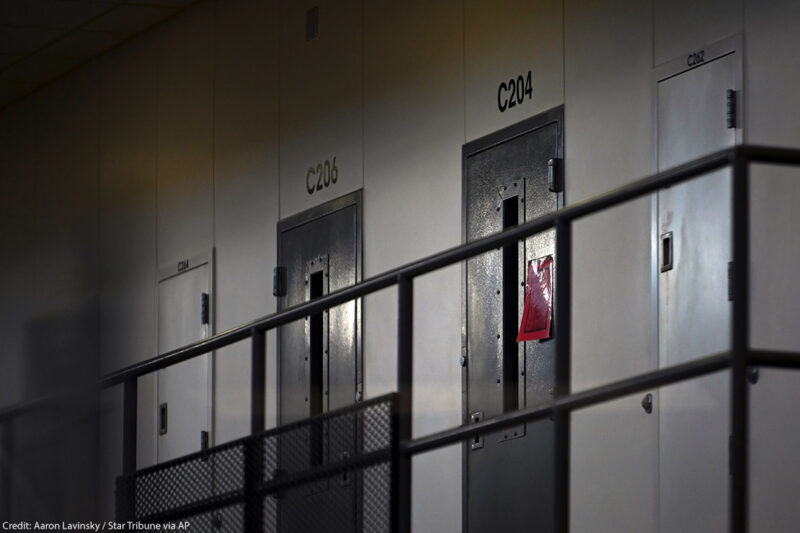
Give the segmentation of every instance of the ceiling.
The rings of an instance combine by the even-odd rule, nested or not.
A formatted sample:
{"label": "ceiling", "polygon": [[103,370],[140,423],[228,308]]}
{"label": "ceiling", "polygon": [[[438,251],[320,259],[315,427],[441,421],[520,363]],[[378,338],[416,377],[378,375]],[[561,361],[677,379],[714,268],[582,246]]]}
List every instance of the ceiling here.
{"label": "ceiling", "polygon": [[170,17],[198,0],[0,0],[0,109],[116,45]]}

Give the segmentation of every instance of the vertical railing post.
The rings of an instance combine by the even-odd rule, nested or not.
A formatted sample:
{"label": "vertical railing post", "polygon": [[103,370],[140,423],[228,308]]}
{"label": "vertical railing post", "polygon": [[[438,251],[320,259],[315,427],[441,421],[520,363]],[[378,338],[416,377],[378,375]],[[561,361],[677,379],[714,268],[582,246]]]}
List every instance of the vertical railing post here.
{"label": "vertical railing post", "polygon": [[[555,313],[554,328],[556,336],[555,381],[554,397],[557,398],[570,393],[571,383],[571,302],[572,230],[571,221],[560,218],[556,222],[556,253],[555,264],[556,268]],[[570,413],[566,411],[557,411],[555,418],[555,429],[554,524],[556,533],[569,533],[569,510],[570,490],[569,486],[570,440]]]}
{"label": "vertical railing post", "polygon": [[2,502],[0,502],[0,518],[7,520],[11,519],[11,511],[12,507],[11,503],[12,493],[12,472],[11,467],[13,459],[13,430],[14,418],[9,416],[2,424],[2,430],[3,434],[2,441],[2,453],[0,454],[3,477],[3,483]]}
{"label": "vertical railing post", "polygon": [[[398,443],[408,442],[412,437],[413,357],[413,280],[401,274],[398,278],[398,339],[397,362],[398,398]],[[396,489],[394,496],[396,517],[394,521],[397,533],[411,533],[411,456],[400,451],[396,457],[396,479],[394,485]]]}
{"label": "vertical railing post", "polygon": [[244,480],[245,484],[245,507],[244,511],[245,523],[245,532],[259,532],[263,531],[264,518],[263,513],[263,499],[259,495],[258,490],[263,478],[264,458],[263,438],[260,434],[265,430],[265,380],[266,358],[265,332],[253,327],[251,332],[251,435],[245,442]]}
{"label": "vertical railing post", "polygon": [[123,403],[123,474],[133,474],[136,470],[137,417],[138,389],[138,378],[134,376],[125,378],[123,386],[123,392],[124,396]]}
{"label": "vertical railing post", "polygon": [[[123,476],[128,476],[134,474],[136,470],[137,422],[138,382],[138,376],[127,376],[123,382],[123,445],[122,472]],[[123,493],[118,494],[117,513],[118,518],[126,520],[135,518],[136,493],[134,480],[128,478],[123,478],[122,483],[118,484],[117,489]]]}
{"label": "vertical railing post", "polygon": [[734,267],[733,272],[733,298],[731,344],[731,424],[732,434],[731,449],[730,526],[731,533],[745,533],[748,528],[748,492],[747,488],[748,474],[748,392],[746,378],[747,357],[749,346],[749,162],[740,148],[733,152],[732,165],[732,234]]}
{"label": "vertical railing post", "polygon": [[255,434],[263,432],[265,428],[265,401],[266,397],[265,388],[266,355],[265,332],[253,327],[251,334],[251,434]]}

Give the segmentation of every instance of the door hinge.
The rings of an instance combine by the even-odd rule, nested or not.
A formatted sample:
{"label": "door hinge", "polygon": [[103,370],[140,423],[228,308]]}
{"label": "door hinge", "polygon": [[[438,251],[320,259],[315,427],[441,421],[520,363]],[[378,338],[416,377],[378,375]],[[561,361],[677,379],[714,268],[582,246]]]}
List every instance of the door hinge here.
{"label": "door hinge", "polygon": [[273,270],[273,295],[276,297],[280,297],[285,296],[286,282],[286,268],[281,266],[276,266]]}
{"label": "door hinge", "polygon": [[551,192],[561,192],[562,190],[560,175],[560,158],[553,158],[548,160],[547,164],[548,166],[548,190]]}
{"label": "door hinge", "polygon": [[201,323],[204,325],[209,324],[210,319],[209,312],[209,294],[205,292],[201,294]]}
{"label": "door hinge", "polygon": [[[483,448],[484,444],[483,436],[482,435],[471,438],[470,445],[471,450],[475,450]],[[483,412],[481,411],[471,413],[470,418],[470,422],[473,424],[479,423],[483,418]]]}
{"label": "door hinge", "polygon": [[209,432],[202,429],[201,434],[201,452],[202,460],[205,461],[208,459],[209,441]]}
{"label": "door hinge", "polygon": [[727,128],[732,129],[737,127],[737,112],[736,95],[736,91],[732,89],[728,89],[726,92],[726,110]]}

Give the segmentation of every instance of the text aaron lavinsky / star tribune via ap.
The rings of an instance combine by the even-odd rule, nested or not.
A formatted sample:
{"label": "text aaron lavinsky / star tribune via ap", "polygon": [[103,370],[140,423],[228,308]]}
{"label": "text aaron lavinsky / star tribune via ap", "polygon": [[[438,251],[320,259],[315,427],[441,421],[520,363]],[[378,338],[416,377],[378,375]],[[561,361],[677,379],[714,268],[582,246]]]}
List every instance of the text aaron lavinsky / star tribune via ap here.
{"label": "text aaron lavinsky / star tribune via ap", "polygon": [[161,523],[123,522],[53,522],[21,521],[15,522],[5,521],[0,524],[0,530],[5,531],[47,530],[52,531],[124,531],[169,531],[186,530],[190,529],[190,523],[186,521]]}

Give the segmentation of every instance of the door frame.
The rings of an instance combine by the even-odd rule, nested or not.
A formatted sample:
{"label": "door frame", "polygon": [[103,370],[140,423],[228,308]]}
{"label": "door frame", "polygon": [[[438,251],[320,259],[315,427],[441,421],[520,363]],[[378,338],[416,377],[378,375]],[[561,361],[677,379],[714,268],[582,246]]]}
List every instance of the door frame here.
{"label": "door frame", "polygon": [[[737,145],[744,141],[743,126],[745,122],[743,101],[744,83],[743,65],[744,43],[743,35],[739,33],[716,42],[709,44],[668,61],[654,68],[652,72],[653,130],[653,171],[657,173],[658,165],[658,84],[668,79],[698,68],[730,54],[738,53],[737,63],[736,86],[738,93],[736,103],[736,121],[735,136]],[[703,52],[703,61],[689,66],[690,57],[698,52]]]}
{"label": "door frame", "polygon": [[[744,114],[744,39],[742,33],[738,33],[672,59],[654,68],[651,75],[652,116],[652,173],[658,173],[659,151],[659,118],[658,83],[694,69],[700,68],[713,61],[734,53],[738,53],[736,80],[737,99],[736,104],[737,121],[735,131],[735,145],[741,144],[745,141],[744,130],[745,119]],[[655,354],[659,355],[659,285],[660,281],[659,262],[659,209],[658,190],[651,197],[651,246],[650,250],[651,260],[651,305],[652,323],[654,333],[652,346]],[[704,54],[703,61],[693,65],[689,65],[690,56],[702,50]]]}
{"label": "door frame", "polygon": [[[467,243],[467,207],[468,203],[467,190],[467,158],[553,123],[558,123],[557,156],[562,167],[557,170],[557,177],[561,180],[562,190],[557,193],[557,210],[564,206],[565,197],[564,176],[564,142],[565,138],[564,115],[564,105],[562,104],[525,119],[462,145],[461,238],[462,243]],[[461,383],[462,424],[469,424],[468,381],[467,324],[467,261],[461,261],[461,352],[462,362]],[[468,514],[469,500],[468,487],[469,463],[469,442],[462,442],[462,531],[468,531]]]}
{"label": "door frame", "polygon": [[[653,68],[651,80],[652,112],[652,169],[653,173],[659,172],[659,83],[703,67],[732,54],[737,54],[735,58],[734,88],[736,92],[736,123],[734,131],[734,145],[740,145],[745,141],[744,126],[746,122],[744,100],[745,96],[744,77],[744,38],[742,33],[737,33],[721,40],[698,47]],[[660,295],[661,279],[659,251],[660,243],[660,215],[661,205],[659,197],[663,189],[653,193],[651,197],[651,244],[650,251],[651,263],[650,267],[651,279],[651,323],[653,328],[652,345],[658,367],[661,367]],[[660,389],[651,390],[654,397],[654,405],[653,416],[657,417],[657,443],[661,443],[661,408]],[[660,452],[657,458],[656,482],[660,489],[662,476]],[[696,58],[697,53],[703,53],[703,60],[697,63]],[[661,497],[657,495],[657,509],[661,509]],[[662,526],[657,516],[657,527]],[[701,175],[695,179],[702,179]]]}
{"label": "door frame", "polygon": [[[282,237],[283,233],[346,208],[356,206],[356,218],[355,222],[356,240],[355,283],[361,282],[363,275],[363,225],[363,189],[357,190],[282,219],[277,222],[277,265],[281,266],[283,262],[282,253]],[[354,300],[356,308],[355,313],[356,387],[362,401],[365,397],[365,389],[363,377],[362,329],[363,303],[361,297]],[[277,386],[275,391],[276,417],[277,425],[281,426],[281,408],[280,401],[281,379],[281,327],[276,329],[276,382]],[[283,300],[284,296],[278,296],[277,301],[277,312],[285,309]]]}
{"label": "door frame", "polygon": [[[160,296],[160,283],[205,265],[209,266],[209,273],[207,290],[209,297],[209,319],[207,337],[212,337],[215,333],[215,262],[215,248],[211,247],[208,251],[191,255],[183,259],[163,264],[159,267],[156,284],[156,343],[157,351],[162,355],[158,348],[159,330]],[[207,416],[208,446],[213,447],[215,442],[214,421],[214,382],[216,358],[215,351],[211,351],[201,357],[206,357],[207,371]],[[156,414],[154,421],[153,432],[155,443],[155,463],[158,464],[158,415]],[[155,372],[154,405],[157,411],[159,404],[159,372]]]}
{"label": "door frame", "polygon": [[[651,92],[652,100],[652,133],[653,137],[652,154],[652,173],[658,173],[659,151],[658,83],[694,69],[701,68],[707,64],[730,54],[737,53],[736,88],[738,92],[736,104],[737,121],[735,131],[735,145],[744,143],[744,126],[746,117],[744,117],[744,39],[742,33],[738,33],[672,59],[654,68],[652,72]],[[651,261],[651,323],[654,331],[652,345],[655,355],[659,356],[659,286],[660,282],[659,261],[659,205],[658,190],[651,195],[651,245],[650,249]],[[689,65],[691,55],[702,50],[704,54],[703,61],[693,65]]]}

